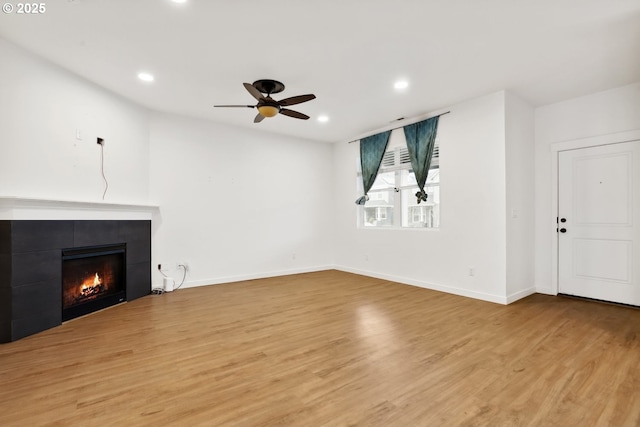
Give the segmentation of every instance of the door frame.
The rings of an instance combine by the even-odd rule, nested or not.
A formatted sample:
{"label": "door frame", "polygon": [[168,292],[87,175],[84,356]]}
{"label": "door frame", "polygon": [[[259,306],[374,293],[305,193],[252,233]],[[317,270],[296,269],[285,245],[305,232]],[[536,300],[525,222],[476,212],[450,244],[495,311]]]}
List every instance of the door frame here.
{"label": "door frame", "polygon": [[629,142],[640,140],[640,130],[628,131],[591,137],[558,142],[550,144],[551,156],[551,171],[552,175],[551,184],[551,210],[552,226],[550,231],[551,237],[551,295],[557,295],[559,288],[559,238],[558,233],[553,225],[553,217],[559,218],[559,153],[564,151]]}

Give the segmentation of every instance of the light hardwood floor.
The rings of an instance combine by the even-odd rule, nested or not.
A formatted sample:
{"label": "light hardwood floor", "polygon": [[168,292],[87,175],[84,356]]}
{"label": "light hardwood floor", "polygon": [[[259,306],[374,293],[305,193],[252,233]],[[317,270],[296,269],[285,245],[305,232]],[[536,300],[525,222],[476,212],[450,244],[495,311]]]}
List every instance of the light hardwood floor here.
{"label": "light hardwood floor", "polygon": [[150,296],[85,317],[13,343],[0,345],[0,426],[68,425],[283,426],[517,426],[629,426],[640,425],[640,310],[560,297],[534,295],[507,307],[390,282],[334,271],[298,275],[181,290],[160,296]]}

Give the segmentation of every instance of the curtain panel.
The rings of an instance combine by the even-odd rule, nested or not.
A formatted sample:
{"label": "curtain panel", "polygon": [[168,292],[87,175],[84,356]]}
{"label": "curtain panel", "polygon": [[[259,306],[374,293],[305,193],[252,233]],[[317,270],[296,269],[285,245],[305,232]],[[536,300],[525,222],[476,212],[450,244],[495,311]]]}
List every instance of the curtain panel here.
{"label": "curtain panel", "polygon": [[404,132],[412,167],[418,184],[419,190],[416,194],[418,204],[423,201],[427,202],[427,195],[424,188],[427,179],[436,139],[439,117],[438,116],[410,125],[404,126]]}
{"label": "curtain panel", "polygon": [[364,195],[356,200],[356,204],[363,205],[369,199],[367,194],[374,182],[378,173],[389,139],[391,131],[387,131],[364,138],[360,140],[360,155]]}

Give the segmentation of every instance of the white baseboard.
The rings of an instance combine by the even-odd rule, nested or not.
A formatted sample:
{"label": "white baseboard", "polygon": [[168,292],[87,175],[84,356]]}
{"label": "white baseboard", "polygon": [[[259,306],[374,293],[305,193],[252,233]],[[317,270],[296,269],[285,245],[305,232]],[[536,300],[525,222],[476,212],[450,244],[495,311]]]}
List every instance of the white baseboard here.
{"label": "white baseboard", "polygon": [[[323,266],[309,267],[301,268],[266,272],[243,275],[228,276],[199,280],[186,280],[180,289],[204,286],[213,285],[259,279],[281,276],[306,273],[329,270],[335,268],[331,265],[327,265]],[[161,281],[153,284],[153,288],[162,288],[163,286]],[[173,279],[176,280],[176,286],[178,286],[181,278],[179,277]]]}
{"label": "white baseboard", "polygon": [[507,298],[503,296],[471,291],[467,289],[459,288],[422,281],[409,278],[384,274],[341,266],[334,266],[334,269],[341,271],[362,275],[395,282],[443,292],[452,294],[476,299],[500,304],[504,305],[508,304]]}
{"label": "white baseboard", "polygon": [[[365,270],[356,269],[348,267],[335,265],[325,265],[319,266],[266,272],[243,275],[226,276],[200,280],[187,281],[182,285],[181,289],[213,285],[282,276],[323,271],[333,269],[346,272],[380,279],[447,293],[476,299],[499,304],[506,305],[516,301],[537,292],[542,293],[550,293],[550,289],[547,291],[542,291],[538,288],[529,288],[512,294],[508,296],[496,295],[480,292],[472,291],[467,289],[438,284],[404,277],[391,275]],[[161,281],[153,284],[153,288],[162,288]],[[176,287],[180,281],[176,280]]]}
{"label": "white baseboard", "polygon": [[507,296],[506,300],[508,305],[516,301],[536,293],[536,288],[532,287],[514,293]]}
{"label": "white baseboard", "polygon": [[546,287],[536,286],[535,291],[535,292],[543,294],[552,295],[557,295],[557,293],[552,291],[551,287]]}

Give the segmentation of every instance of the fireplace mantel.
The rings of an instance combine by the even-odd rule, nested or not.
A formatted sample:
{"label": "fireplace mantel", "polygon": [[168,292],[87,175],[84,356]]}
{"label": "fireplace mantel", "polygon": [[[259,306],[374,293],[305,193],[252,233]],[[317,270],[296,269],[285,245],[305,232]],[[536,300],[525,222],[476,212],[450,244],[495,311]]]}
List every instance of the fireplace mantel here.
{"label": "fireplace mantel", "polygon": [[159,211],[159,207],[155,205],[110,203],[94,201],[83,201],[61,200],[30,198],[6,196],[0,196],[0,220],[151,220],[153,215]]}

